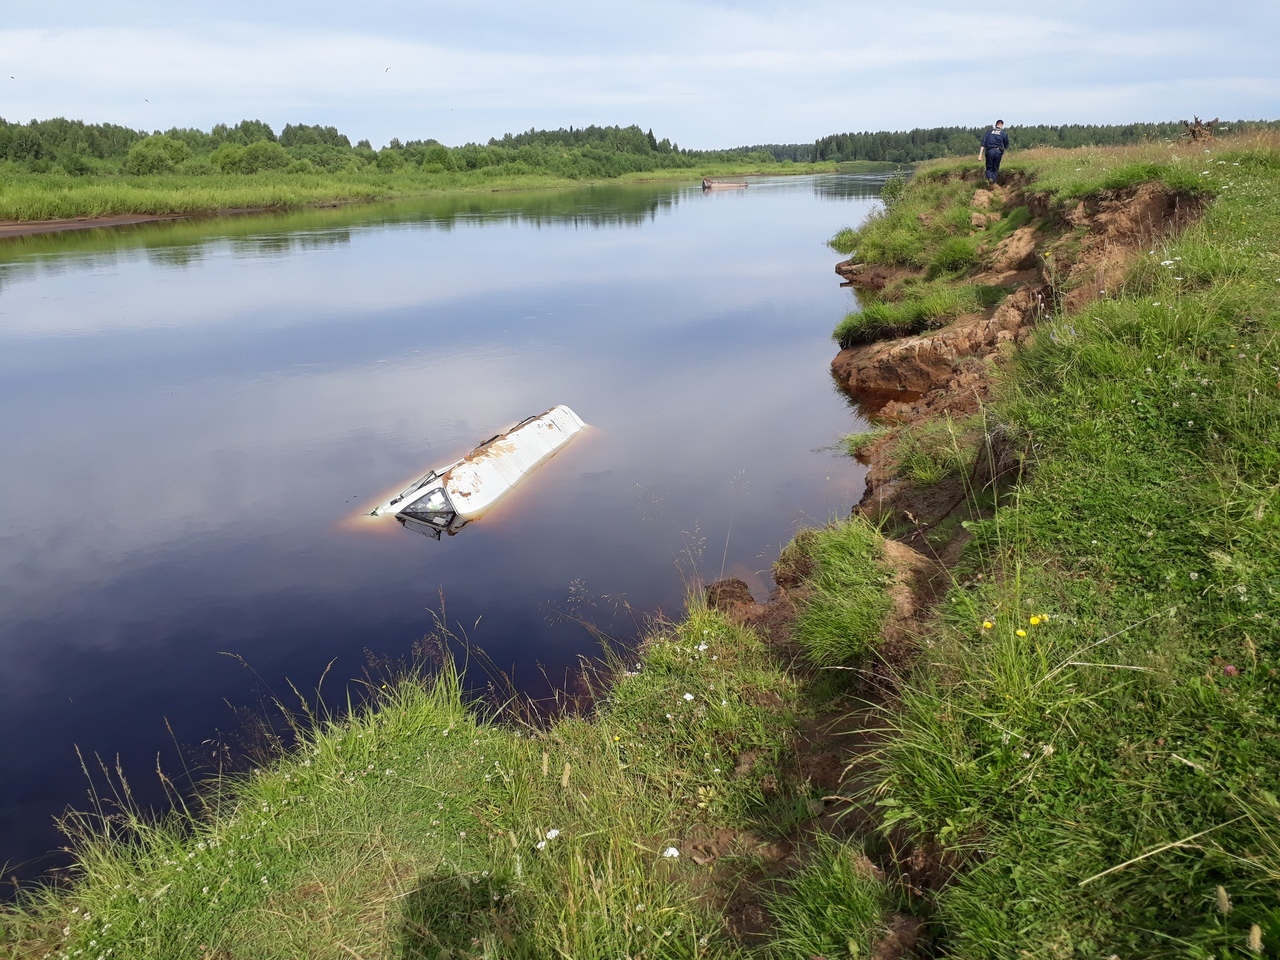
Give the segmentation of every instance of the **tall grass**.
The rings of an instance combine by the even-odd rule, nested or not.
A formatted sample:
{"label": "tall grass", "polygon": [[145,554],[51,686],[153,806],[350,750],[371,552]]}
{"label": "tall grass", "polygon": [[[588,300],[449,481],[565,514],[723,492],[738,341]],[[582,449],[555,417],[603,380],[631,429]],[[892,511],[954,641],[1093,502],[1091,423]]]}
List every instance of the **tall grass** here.
{"label": "tall grass", "polygon": [[808,863],[786,882],[783,894],[773,902],[778,926],[768,952],[779,959],[816,956],[857,958],[871,956],[873,946],[887,926],[888,899],[885,885],[874,865],[856,843],[841,844],[826,836],[818,841]]}
{"label": "tall grass", "polygon": [[[468,171],[434,171],[409,167],[384,172],[375,167],[329,173],[265,171],[250,175],[205,173],[193,174],[174,173],[135,177],[110,175],[73,177],[62,174],[35,174],[0,171],[0,220],[30,221],[131,214],[148,215],[211,213],[234,209],[287,208],[319,203],[358,202],[448,191],[508,190],[584,183],[582,178],[569,178],[509,164]],[[704,176],[749,174],[792,175],[830,169],[832,165],[766,165],[743,163],[707,163],[698,167],[647,171],[616,178],[625,181],[650,180],[696,180]]]}
{"label": "tall grass", "polygon": [[[771,820],[771,805],[793,806],[781,771],[795,736],[797,687],[754,636],[713,613],[696,610],[682,624],[658,624],[641,651],[615,663],[614,681],[591,715],[559,719],[544,728],[519,722],[518,714],[486,716],[466,704],[456,672],[408,676],[379,690],[376,707],[300,728],[297,749],[249,776],[220,782],[203,816],[179,812],[157,824],[124,809],[74,819],[79,881],[63,896],[42,892],[0,916],[0,947],[15,956],[240,957],[572,957],[579,958],[744,956],[720,918],[717,885],[757,853],[750,831]],[[708,866],[697,863],[698,839],[719,830],[741,831],[742,841]]]}
{"label": "tall grass", "polygon": [[991,301],[989,294],[976,286],[961,286],[953,284],[929,284],[911,289],[902,300],[873,299],[859,310],[848,314],[833,331],[833,337],[843,349],[866,343],[912,335],[940,326],[965,314],[975,312]]}
{"label": "tall grass", "polygon": [[936,900],[947,955],[965,958],[1017,956],[1247,957],[1280,950],[1280,807],[1274,786],[1280,779],[1280,553],[1280,282],[1271,243],[1280,229],[1280,176],[1273,145],[1206,148],[1156,147],[1019,157],[1023,170],[1063,199],[1152,177],[1197,189],[1217,195],[1201,221],[1141,255],[1123,295],[1048,322],[1018,358],[995,414],[1034,440],[1034,473],[988,519],[969,523],[974,542],[930,633],[929,654],[894,711],[878,798],[886,827],[938,842],[969,865]]}
{"label": "tall grass", "polygon": [[866,654],[877,646],[890,605],[886,590],[890,577],[883,558],[883,541],[877,530],[866,521],[853,519],[815,530],[805,530],[789,545],[781,563],[807,570],[806,580],[813,593],[801,605],[795,622],[794,638],[812,661],[821,666],[843,665]]}

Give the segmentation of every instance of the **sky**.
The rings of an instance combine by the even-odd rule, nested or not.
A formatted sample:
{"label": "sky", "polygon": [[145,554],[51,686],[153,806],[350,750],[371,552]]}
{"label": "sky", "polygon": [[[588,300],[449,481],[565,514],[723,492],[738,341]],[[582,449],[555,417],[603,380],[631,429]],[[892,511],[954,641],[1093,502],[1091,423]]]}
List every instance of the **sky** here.
{"label": "sky", "polygon": [[685,147],[714,148],[761,143],[808,142],[831,133],[952,125],[1059,123],[1112,123],[1221,117],[1225,119],[1280,119],[1280,62],[1273,50],[1280,28],[1280,4],[1246,0],[1204,2],[1131,0],[1006,4],[811,0],[800,6],[754,0],[738,3],[549,0],[539,3],[389,0],[361,7],[335,0],[221,0],[216,4],[177,4],[152,0],[47,0],[39,4],[0,0],[0,117],[17,122],[59,116],[150,130],[262,119],[278,131],[288,122],[334,125],[354,140],[435,139],[452,146],[531,128],[636,123]]}

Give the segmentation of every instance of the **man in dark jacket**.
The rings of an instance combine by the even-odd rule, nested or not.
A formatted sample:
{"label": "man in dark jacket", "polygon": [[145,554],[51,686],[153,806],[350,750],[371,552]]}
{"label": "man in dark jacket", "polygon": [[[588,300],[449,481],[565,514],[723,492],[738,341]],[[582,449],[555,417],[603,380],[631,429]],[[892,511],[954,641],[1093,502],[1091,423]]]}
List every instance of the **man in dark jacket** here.
{"label": "man in dark jacket", "polygon": [[1009,136],[1003,129],[1004,124],[1003,120],[997,120],[993,129],[984,135],[981,141],[979,160],[985,159],[986,178],[992,185],[996,182],[1003,153],[1009,149]]}

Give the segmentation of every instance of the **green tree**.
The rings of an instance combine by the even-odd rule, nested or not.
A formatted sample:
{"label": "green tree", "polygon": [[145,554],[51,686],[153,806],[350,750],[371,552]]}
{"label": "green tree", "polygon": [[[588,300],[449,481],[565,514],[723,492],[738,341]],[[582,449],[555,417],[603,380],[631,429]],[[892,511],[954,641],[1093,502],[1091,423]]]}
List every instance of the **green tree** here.
{"label": "green tree", "polygon": [[185,142],[173,139],[162,134],[156,134],[136,143],[130,148],[122,166],[123,173],[135,175],[145,175],[169,172],[192,155],[191,149]]}
{"label": "green tree", "polygon": [[452,170],[456,168],[451,151],[446,147],[438,143],[427,147],[423,155],[422,167],[434,169],[438,167],[440,171]]}
{"label": "green tree", "polygon": [[350,148],[351,144],[348,138],[332,126],[296,124],[286,124],[279,137],[279,143],[284,147],[289,148],[307,146],[324,146]]}
{"label": "green tree", "polygon": [[214,166],[224,173],[252,174],[267,170],[287,169],[293,161],[289,155],[278,143],[270,141],[258,141],[245,146],[235,143],[225,143],[212,153],[210,159]]}

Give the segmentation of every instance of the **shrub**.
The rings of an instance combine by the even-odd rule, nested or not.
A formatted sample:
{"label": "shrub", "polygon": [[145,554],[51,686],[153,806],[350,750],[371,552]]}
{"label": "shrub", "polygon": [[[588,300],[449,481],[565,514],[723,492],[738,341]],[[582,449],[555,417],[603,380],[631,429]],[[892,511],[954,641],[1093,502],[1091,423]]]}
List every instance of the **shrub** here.
{"label": "shrub", "polygon": [[433,169],[437,166],[444,171],[457,169],[450,150],[446,146],[435,144],[427,148],[423,156],[422,167]]}
{"label": "shrub", "polygon": [[74,152],[65,152],[58,157],[58,164],[67,174],[74,176],[82,176],[93,172],[93,166],[84,156]]}
{"label": "shrub", "polygon": [[239,172],[239,167],[245,149],[242,145],[231,143],[226,143],[214,150],[210,157],[212,164],[224,173]]}
{"label": "shrub", "polygon": [[902,199],[905,194],[908,178],[904,172],[895,172],[883,184],[879,195],[886,208],[891,208]]}
{"label": "shrub", "polygon": [[136,175],[148,175],[171,172],[181,163],[191,157],[191,149],[186,143],[158,133],[137,142],[130,149],[122,165],[122,171],[127,174]]}
{"label": "shrub", "polygon": [[276,142],[261,140],[247,146],[231,143],[224,144],[214,151],[210,158],[213,164],[224,173],[253,174],[264,170],[287,169],[292,162],[287,152]]}
{"label": "shrub", "polygon": [[406,164],[402,151],[385,148],[377,154],[375,162],[378,169],[384,172],[392,172],[401,168]]}

